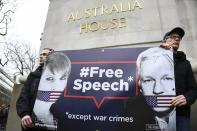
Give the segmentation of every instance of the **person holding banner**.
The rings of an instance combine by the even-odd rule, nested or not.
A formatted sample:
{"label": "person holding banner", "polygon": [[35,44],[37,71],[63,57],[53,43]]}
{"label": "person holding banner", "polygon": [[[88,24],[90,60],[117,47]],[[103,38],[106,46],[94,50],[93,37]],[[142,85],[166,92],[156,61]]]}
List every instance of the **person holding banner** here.
{"label": "person holding banner", "polygon": [[41,129],[52,130],[56,130],[57,128],[57,121],[53,116],[49,109],[53,103],[57,101],[61,94],[62,95],[65,88],[67,84],[67,80],[71,71],[71,63],[69,59],[64,53],[60,52],[54,52],[47,57],[45,62],[44,64],[43,71],[38,89],[37,93],[37,97],[34,106],[33,110],[35,117],[34,124],[35,122],[35,128]]}
{"label": "person holding banner", "polygon": [[174,72],[174,68],[172,52],[170,50],[166,50],[160,47],[156,47],[154,48],[150,48],[141,53],[140,54],[137,59],[137,63],[138,83],[141,94],[135,97],[132,97],[125,101],[124,113],[122,114],[125,116],[133,117],[133,123],[120,123],[118,127],[118,131],[122,130],[126,131],[133,130],[153,130],[172,131],[176,131],[176,116],[175,109],[171,103],[171,101],[175,96]]}
{"label": "person holding banner", "polygon": [[16,108],[18,115],[21,119],[22,130],[34,130],[32,129],[33,125],[33,122],[31,117],[32,115],[34,103],[36,98],[37,90],[40,80],[43,66],[44,64],[44,62],[48,54],[54,51],[55,50],[48,48],[44,48],[46,49],[43,49],[40,55],[40,64],[38,68],[33,72],[31,72],[27,78],[27,79],[22,89],[19,97],[16,103]]}
{"label": "person holding banner", "polygon": [[174,58],[175,64],[174,68],[175,72],[175,76],[176,92],[177,96],[172,100],[172,104],[176,107],[176,114],[177,122],[176,120],[177,126],[177,131],[190,131],[190,108],[197,98],[197,87],[196,83],[192,70],[190,62],[186,59],[186,56],[184,52],[180,51],[178,51],[181,39],[182,39],[185,33],[183,29],[179,27],[177,27],[173,29],[165,34],[163,38],[163,42],[161,45],[161,47],[168,49],[172,47],[173,49]]}

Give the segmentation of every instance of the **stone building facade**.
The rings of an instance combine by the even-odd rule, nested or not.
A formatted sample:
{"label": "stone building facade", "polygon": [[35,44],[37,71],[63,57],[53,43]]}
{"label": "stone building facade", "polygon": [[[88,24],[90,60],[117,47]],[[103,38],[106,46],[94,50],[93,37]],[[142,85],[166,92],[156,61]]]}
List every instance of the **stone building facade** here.
{"label": "stone building facade", "polygon": [[183,0],[151,0],[147,1],[143,0],[107,0],[109,1],[101,0],[77,0],[73,1],[63,0],[50,0],[49,8],[42,39],[41,49],[48,47],[58,50],[72,50],[81,49],[104,48],[147,46],[158,46],[160,43],[165,33],[175,27],[182,27],[185,31],[186,34],[181,42],[180,50],[184,51],[189,59],[190,59],[195,73],[197,70],[197,52],[195,51],[197,48],[197,32],[196,28],[197,16],[197,11],[193,10],[197,7],[197,0],[191,0],[187,1]]}

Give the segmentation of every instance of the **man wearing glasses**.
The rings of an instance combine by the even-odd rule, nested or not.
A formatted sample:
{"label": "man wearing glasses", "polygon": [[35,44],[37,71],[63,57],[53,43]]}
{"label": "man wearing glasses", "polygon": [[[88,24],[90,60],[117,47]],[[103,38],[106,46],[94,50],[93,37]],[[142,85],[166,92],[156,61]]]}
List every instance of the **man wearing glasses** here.
{"label": "man wearing glasses", "polygon": [[176,107],[177,131],[190,131],[190,107],[195,101],[197,97],[197,87],[196,83],[192,70],[190,62],[186,59],[186,55],[182,51],[178,51],[181,39],[182,39],[185,33],[183,29],[179,27],[177,27],[166,33],[163,39],[163,44],[162,42],[161,47],[168,49],[172,47],[173,48],[174,58],[174,63],[175,79],[176,93],[176,97],[172,100],[172,104]]}

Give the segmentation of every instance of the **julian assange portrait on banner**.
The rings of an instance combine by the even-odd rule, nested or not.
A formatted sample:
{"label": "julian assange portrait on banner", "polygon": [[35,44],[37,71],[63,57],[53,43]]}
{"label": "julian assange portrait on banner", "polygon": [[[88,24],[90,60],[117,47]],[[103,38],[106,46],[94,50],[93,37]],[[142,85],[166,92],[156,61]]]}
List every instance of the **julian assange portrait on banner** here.
{"label": "julian assange portrait on banner", "polygon": [[155,48],[150,48],[140,53],[137,59],[137,64],[138,84],[141,94],[133,98],[126,100],[124,110],[124,115],[129,116],[134,116],[134,122],[130,124],[124,124],[119,126],[120,131],[123,129],[128,130],[132,129],[135,130],[153,130],[172,131],[176,131],[176,113],[175,109],[171,103],[171,101],[175,96],[176,92],[175,91],[174,66],[172,51],[164,49],[160,47],[153,47]]}

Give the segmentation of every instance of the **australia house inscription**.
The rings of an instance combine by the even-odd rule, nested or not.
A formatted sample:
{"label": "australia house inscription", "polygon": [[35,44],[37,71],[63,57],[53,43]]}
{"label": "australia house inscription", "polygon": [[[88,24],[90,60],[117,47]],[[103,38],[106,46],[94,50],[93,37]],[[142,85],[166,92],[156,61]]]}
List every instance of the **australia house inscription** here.
{"label": "australia house inscription", "polygon": [[124,3],[122,2],[115,4],[117,3],[114,3],[110,6],[109,7],[106,5],[98,6],[90,8],[87,8],[75,11],[70,12],[67,19],[67,22],[80,20],[84,19],[88,21],[86,23],[82,23],[79,25],[80,33],[81,35],[85,30],[85,33],[98,31],[99,30],[105,30],[110,29],[121,28],[126,27],[126,19],[125,17],[117,18],[116,17],[109,19],[103,19],[95,21],[94,20],[89,22],[88,20],[89,18],[93,18],[93,19],[98,16],[102,16],[104,17],[107,15],[113,15],[117,13],[129,12],[132,13],[135,9],[136,8],[142,9],[142,7],[138,0],[135,0],[133,3],[129,1]]}

